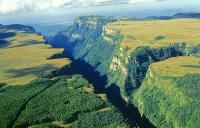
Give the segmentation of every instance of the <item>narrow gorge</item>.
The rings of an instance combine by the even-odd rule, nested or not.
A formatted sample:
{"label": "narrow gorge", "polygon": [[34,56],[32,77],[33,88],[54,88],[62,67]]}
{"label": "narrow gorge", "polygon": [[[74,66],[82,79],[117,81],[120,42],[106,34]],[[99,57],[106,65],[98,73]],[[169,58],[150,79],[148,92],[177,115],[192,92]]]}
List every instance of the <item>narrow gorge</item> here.
{"label": "narrow gorge", "polygon": [[[165,124],[160,126],[147,114],[143,110],[144,106],[137,104],[140,102],[138,98],[141,90],[145,91],[143,85],[149,77],[154,77],[150,67],[150,65],[156,62],[161,62],[165,60],[173,57],[184,56],[197,56],[196,59],[199,60],[198,57],[200,50],[199,44],[190,44],[190,42],[168,42],[171,44],[165,44],[158,47],[153,47],[142,45],[133,48],[127,47],[129,46],[124,47],[122,43],[124,39],[134,40],[132,36],[126,35],[121,34],[121,30],[114,29],[110,28],[110,24],[120,21],[121,19],[114,18],[110,17],[94,16],[81,16],[75,20],[75,22],[64,31],[58,33],[55,37],[48,39],[48,41],[52,46],[60,48],[65,48],[64,53],[72,58],[74,62],[71,67],[75,67],[73,69],[82,74],[85,74],[86,78],[92,81],[98,91],[106,91],[112,103],[118,107],[129,119],[136,122],[142,127],[154,127],[153,124],[157,127],[164,127]],[[145,115],[151,121],[152,125],[145,119]],[[173,127],[176,123],[172,123],[166,127]],[[138,107],[139,110],[144,119],[140,115],[135,107]],[[152,82],[150,85],[154,83]]]}

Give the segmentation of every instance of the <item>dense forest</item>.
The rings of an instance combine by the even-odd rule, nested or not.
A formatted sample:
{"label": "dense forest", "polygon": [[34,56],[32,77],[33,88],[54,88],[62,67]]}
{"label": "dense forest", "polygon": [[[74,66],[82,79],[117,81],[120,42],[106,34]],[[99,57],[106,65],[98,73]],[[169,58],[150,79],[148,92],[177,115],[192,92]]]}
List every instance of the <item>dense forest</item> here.
{"label": "dense forest", "polygon": [[1,87],[0,92],[1,97],[0,98],[0,111],[1,115],[0,122],[0,128],[11,127],[27,127],[31,126],[38,127],[59,127],[59,125],[63,125],[65,127],[80,128],[80,127],[84,128],[91,127],[97,128],[108,127],[128,127],[128,123],[123,117],[121,113],[113,106],[104,99],[93,93],[93,89],[91,84],[85,79],[79,75],[74,75],[70,76],[62,76],[51,78],[39,78],[30,82],[30,83],[24,86],[19,85],[17,86],[11,86]]}

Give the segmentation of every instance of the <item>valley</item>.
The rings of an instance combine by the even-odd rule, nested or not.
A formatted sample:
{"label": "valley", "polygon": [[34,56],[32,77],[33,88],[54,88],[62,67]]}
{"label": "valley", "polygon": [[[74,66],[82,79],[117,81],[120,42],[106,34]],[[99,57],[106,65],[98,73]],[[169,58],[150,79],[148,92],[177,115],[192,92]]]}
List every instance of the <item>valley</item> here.
{"label": "valley", "polygon": [[69,28],[58,33],[53,37],[49,37],[45,40],[43,36],[35,32],[33,28],[22,26],[16,30],[15,26],[0,26],[1,41],[0,42],[0,65],[1,69],[0,76],[0,113],[3,113],[0,119],[0,127],[25,127],[36,128],[40,127],[83,128],[152,128],[156,127],[161,128],[199,128],[199,109],[200,61],[200,44],[199,42],[200,20],[196,18],[191,18],[173,17],[165,20],[157,18],[153,19],[132,19],[97,16],[79,16]]}
{"label": "valley", "polygon": [[[142,116],[143,116],[149,119],[151,123],[157,127],[181,127],[185,125],[189,125],[192,121],[193,127],[198,127],[199,123],[192,119],[189,121],[183,118],[174,122],[170,122],[173,118],[175,112],[168,115],[162,115],[162,113],[160,118],[158,113],[166,112],[168,110],[163,110],[168,105],[165,105],[167,101],[159,102],[159,95],[154,99],[156,102],[151,103],[148,98],[153,97],[155,93],[148,93],[152,91],[145,87],[145,81],[151,65],[157,62],[161,62],[161,69],[162,73],[159,73],[159,79],[164,73],[166,78],[173,79],[168,73],[174,74],[174,76],[178,79],[184,76],[191,78],[186,74],[197,75],[197,79],[191,80],[195,87],[199,85],[198,80],[199,68],[199,39],[198,32],[200,28],[198,27],[199,19],[184,19],[182,18],[166,20],[162,20],[158,19],[154,20],[130,20],[113,19],[112,17],[90,16],[83,16],[76,19],[73,25],[69,26],[68,31],[62,31],[53,38],[49,40],[54,47],[65,47],[65,54],[76,60],[80,60],[85,62],[93,67],[95,71],[99,72],[99,76],[106,76],[106,81],[105,90],[115,97],[119,97],[125,104],[129,103],[134,106],[137,106]],[[176,95],[168,93],[162,97],[165,99],[171,95],[173,96],[169,100],[171,105],[171,100],[178,101],[174,99],[181,97],[178,95],[184,87],[180,87],[175,93],[180,92]],[[157,108],[155,113],[151,112],[156,108],[150,106],[158,102],[158,106],[165,104],[163,108]],[[170,89],[171,87],[163,80],[159,85],[163,83],[165,87]],[[170,63],[163,63],[171,58],[176,58]],[[172,106],[174,110],[178,110],[179,106],[174,104]],[[186,88],[190,87],[189,79],[185,84]],[[187,111],[187,108],[183,106],[182,111]],[[152,87],[153,81],[147,84]],[[181,63],[188,65],[181,67]],[[140,96],[144,102],[140,103]],[[137,90],[143,90],[141,94]],[[158,90],[154,92],[163,93],[157,89]],[[57,41],[61,42],[57,45],[56,45]],[[198,101],[193,101],[198,105]],[[145,104],[145,106],[140,106],[140,104]],[[184,98],[185,93],[181,94]],[[162,67],[164,65],[168,65],[166,67]],[[193,118],[197,118],[195,114]],[[155,81],[160,81],[157,78]],[[185,59],[178,59],[182,57]],[[141,113],[145,110],[144,114]],[[156,67],[158,70],[160,67]]]}
{"label": "valley", "polygon": [[[62,49],[55,49],[46,44],[43,36],[38,34],[31,28],[27,28],[28,26],[15,25],[13,26],[0,26],[4,29],[1,32],[1,38],[10,42],[9,45],[1,44],[1,52],[5,55],[12,51],[19,52],[8,58],[4,57],[0,58],[3,72],[0,74],[8,80],[1,79],[0,88],[0,111],[1,115],[0,120],[0,127],[3,128],[7,127],[9,128],[28,127],[32,128],[47,127],[45,128],[52,127],[56,128],[59,127],[68,128],[91,127],[119,127],[128,128],[130,124],[118,109],[109,102],[104,89],[99,90],[96,85],[101,86],[103,85],[104,80],[94,74],[92,69],[87,66],[85,72],[76,67],[80,65],[74,65],[75,62],[70,59],[63,56]],[[36,70],[28,70],[26,71],[22,69],[17,70],[16,72],[21,74],[11,77],[6,76],[3,71],[9,67],[16,68],[20,66],[32,67]],[[38,68],[38,66],[43,66],[45,63],[46,67]],[[92,81],[87,81],[82,75],[87,78]],[[19,61],[11,63],[10,61],[17,61],[20,57]],[[11,64],[6,67],[5,63]],[[100,118],[104,119],[100,123]],[[16,34],[7,34],[12,32]],[[51,64],[56,66],[52,68]],[[85,65],[81,65],[82,69]],[[137,126],[134,122],[133,126]]]}

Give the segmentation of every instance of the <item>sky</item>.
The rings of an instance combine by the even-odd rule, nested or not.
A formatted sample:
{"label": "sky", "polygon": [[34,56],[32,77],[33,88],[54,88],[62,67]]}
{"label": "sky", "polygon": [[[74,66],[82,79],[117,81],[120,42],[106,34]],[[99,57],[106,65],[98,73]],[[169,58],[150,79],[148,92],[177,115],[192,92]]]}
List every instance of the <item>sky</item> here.
{"label": "sky", "polygon": [[179,12],[200,12],[200,0],[0,0],[0,24],[11,24],[15,23],[28,24],[54,24],[58,23],[60,24],[64,24],[68,22],[72,22],[75,17],[82,15],[94,15],[119,16],[131,16],[140,17],[153,16],[168,15],[172,15]]}
{"label": "sky", "polygon": [[[19,22],[20,18],[25,22],[31,22],[33,18],[38,18],[42,20],[41,22],[46,19],[53,18],[65,15],[71,17],[79,15],[95,14],[110,15],[129,16],[143,17],[151,15],[169,15],[173,13],[180,12],[200,12],[200,0],[0,0],[0,22]],[[30,21],[27,19],[31,19]]]}
{"label": "sky", "polygon": [[77,1],[73,0],[0,0],[0,14],[6,14],[19,12],[28,11],[37,11],[49,9],[63,8],[75,8],[91,6],[98,6],[107,5],[126,4],[144,3],[155,2],[161,2],[166,0],[75,0]]}

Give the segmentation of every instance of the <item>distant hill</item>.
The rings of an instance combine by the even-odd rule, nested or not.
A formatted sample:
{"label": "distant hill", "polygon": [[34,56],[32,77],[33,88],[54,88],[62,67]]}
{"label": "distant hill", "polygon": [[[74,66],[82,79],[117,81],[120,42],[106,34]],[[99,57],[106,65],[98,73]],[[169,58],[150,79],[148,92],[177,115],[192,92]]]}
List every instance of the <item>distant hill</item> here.
{"label": "distant hill", "polygon": [[178,18],[200,18],[200,13],[178,13],[172,16],[151,16],[144,19],[157,19],[160,20],[158,19],[162,20],[166,20]]}
{"label": "distant hill", "polygon": [[200,13],[178,13],[172,16],[174,18],[200,18]]}
{"label": "distant hill", "polygon": [[32,27],[18,24],[6,25],[4,25],[0,24],[0,29],[11,29],[15,30],[22,31],[35,32],[35,29]]}

